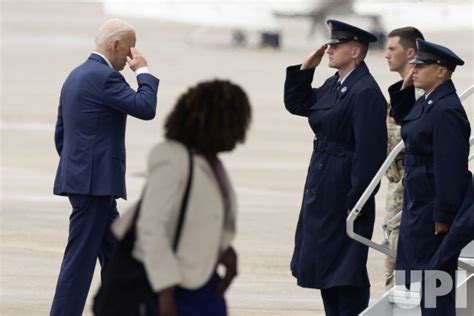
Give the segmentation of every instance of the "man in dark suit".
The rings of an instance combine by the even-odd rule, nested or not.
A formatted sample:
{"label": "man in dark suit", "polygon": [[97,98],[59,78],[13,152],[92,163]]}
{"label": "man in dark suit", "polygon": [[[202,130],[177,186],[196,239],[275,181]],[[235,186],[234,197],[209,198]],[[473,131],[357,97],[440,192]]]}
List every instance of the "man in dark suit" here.
{"label": "man in dark suit", "polygon": [[[110,231],[110,224],[118,215],[115,198],[126,199],[125,176],[125,133],[127,114],[146,121],[155,117],[157,99],[158,79],[149,73],[146,60],[135,47],[136,37],[134,29],[122,21],[113,19],[106,22],[99,30],[95,40],[96,49],[85,62],[71,72],[64,83],[61,92],[55,134],[55,145],[60,158],[54,185],[54,194],[68,196],[72,209],[70,217],[69,236],[57,284],[51,311],[51,315],[73,316],[82,314],[92,278],[97,258],[103,268],[111,254],[115,241]],[[119,72],[127,64],[136,74],[139,88],[136,92],[131,88]]]}
{"label": "man in dark suit", "polygon": [[[307,175],[295,238],[295,244],[291,265],[292,273],[300,287],[321,289],[321,293],[326,315],[359,315],[368,305],[370,296],[368,275],[366,266],[368,251],[367,247],[349,238],[346,233],[346,220],[348,213],[355,205],[385,159],[387,147],[386,112],[386,100],[364,61],[370,42],[376,42],[376,36],[352,25],[330,19],[331,39],[310,55],[302,65],[287,67],[284,96],[285,106],[290,113],[306,117],[315,135],[313,150]],[[372,235],[375,216],[375,201],[373,195],[367,202],[355,224],[355,231],[369,239]],[[337,73],[329,78],[318,89],[311,86],[316,67],[320,64],[325,51],[329,57],[329,67],[337,69]]]}

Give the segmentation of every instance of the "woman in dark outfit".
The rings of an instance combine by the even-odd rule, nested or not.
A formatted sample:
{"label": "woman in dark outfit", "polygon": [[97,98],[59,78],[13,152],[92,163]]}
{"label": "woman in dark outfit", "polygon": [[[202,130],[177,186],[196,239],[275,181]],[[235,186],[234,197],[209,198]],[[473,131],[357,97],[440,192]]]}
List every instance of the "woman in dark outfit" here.
{"label": "woman in dark outfit", "polygon": [[[413,72],[402,82],[398,82],[389,88],[392,104],[392,113],[397,123],[402,126],[401,131],[406,150],[404,161],[405,171],[404,209],[401,224],[396,266],[396,270],[402,270],[408,275],[406,284],[410,282],[410,270],[423,270],[436,252],[462,204],[471,178],[468,168],[470,125],[451,78],[456,66],[465,64],[455,53],[445,47],[418,39],[417,43],[418,49],[416,57],[411,63],[416,64]],[[435,306],[427,306],[429,296],[434,295],[423,277],[423,289],[421,305],[422,315],[455,315],[455,284],[449,294],[437,297]],[[441,269],[454,278],[458,255],[445,262]],[[414,88],[422,89],[427,93],[415,102]]]}
{"label": "woman in dark outfit", "polygon": [[[363,30],[339,21],[330,20],[331,38],[329,42],[318,49],[301,65],[288,67],[285,85],[285,106],[290,113],[308,118],[309,124],[315,134],[314,147],[307,176],[302,204],[295,237],[295,245],[291,266],[292,273],[301,287],[321,289],[326,315],[357,315],[368,306],[370,285],[366,267],[368,248],[348,237],[346,233],[346,221],[348,210],[352,209],[368,185],[385,158],[387,149],[386,102],[378,86],[364,61],[370,42],[377,41],[373,35]],[[375,203],[373,195],[368,201],[355,223],[356,232],[370,239],[372,235],[375,213]],[[329,66],[338,70],[336,74],[327,79],[321,87],[313,89],[311,85],[315,69],[320,63],[326,49],[329,59]]]}

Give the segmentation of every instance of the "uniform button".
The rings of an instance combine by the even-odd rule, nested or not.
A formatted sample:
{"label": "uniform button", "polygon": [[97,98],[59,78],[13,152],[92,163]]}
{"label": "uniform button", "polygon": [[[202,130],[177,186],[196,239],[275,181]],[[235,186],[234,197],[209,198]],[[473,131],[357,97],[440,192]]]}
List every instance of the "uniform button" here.
{"label": "uniform button", "polygon": [[410,202],[408,206],[409,209],[412,209],[413,205],[413,202]]}
{"label": "uniform button", "polygon": [[323,164],[321,163],[318,164],[318,169],[321,170],[323,168]]}

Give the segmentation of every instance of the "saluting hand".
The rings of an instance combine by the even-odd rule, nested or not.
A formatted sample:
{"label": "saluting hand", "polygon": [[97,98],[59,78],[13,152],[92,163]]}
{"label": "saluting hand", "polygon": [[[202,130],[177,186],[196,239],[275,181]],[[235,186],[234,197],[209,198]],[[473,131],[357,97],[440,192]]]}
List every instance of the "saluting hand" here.
{"label": "saluting hand", "polygon": [[435,235],[438,235],[447,233],[449,231],[450,225],[448,224],[437,222],[435,222]]}
{"label": "saluting hand", "polygon": [[400,90],[404,90],[404,89],[413,85],[413,69],[411,69],[409,73],[404,79],[403,83]]}
{"label": "saluting hand", "polygon": [[304,62],[300,68],[302,70],[308,69],[315,68],[319,65],[321,61],[325,51],[327,47],[326,43],[325,45],[323,45],[318,49],[314,51],[311,55],[309,55],[305,62]]}
{"label": "saluting hand", "polygon": [[131,49],[130,47],[131,57],[127,56],[127,62],[129,66],[132,71],[135,71],[140,68],[148,66],[147,65],[147,61],[135,47],[132,47]]}

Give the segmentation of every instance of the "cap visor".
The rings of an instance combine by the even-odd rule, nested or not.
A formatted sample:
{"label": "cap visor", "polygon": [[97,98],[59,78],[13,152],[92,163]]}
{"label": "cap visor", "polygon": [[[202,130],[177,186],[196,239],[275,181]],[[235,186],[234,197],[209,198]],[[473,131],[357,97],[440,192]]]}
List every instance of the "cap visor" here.
{"label": "cap visor", "polygon": [[412,64],[425,64],[426,62],[422,60],[416,59],[411,60],[409,63]]}
{"label": "cap visor", "polygon": [[325,44],[327,45],[338,44],[344,42],[344,41],[337,39],[332,39],[328,40]]}

